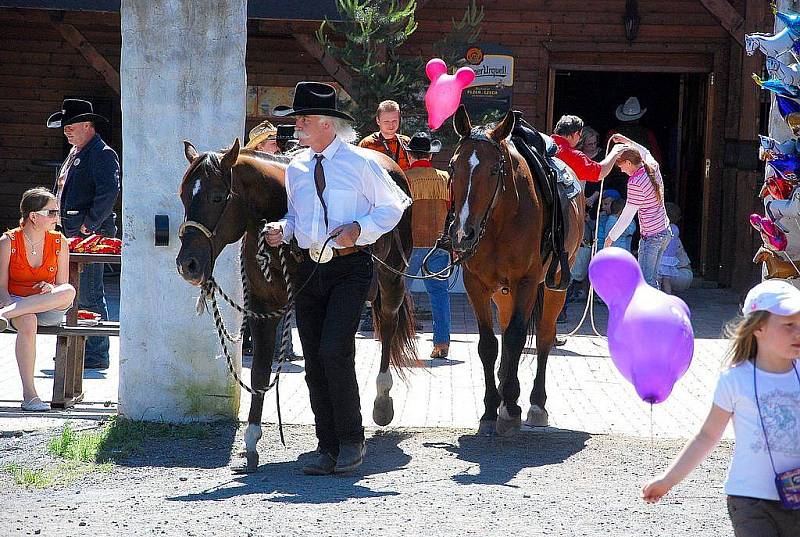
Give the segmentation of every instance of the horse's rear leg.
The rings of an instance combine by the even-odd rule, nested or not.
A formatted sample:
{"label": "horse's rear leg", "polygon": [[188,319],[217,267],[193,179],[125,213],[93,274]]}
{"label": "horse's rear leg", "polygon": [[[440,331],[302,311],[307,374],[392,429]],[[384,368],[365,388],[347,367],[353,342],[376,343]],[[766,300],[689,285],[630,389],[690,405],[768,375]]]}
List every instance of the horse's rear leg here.
{"label": "horse's rear leg", "polygon": [[[251,371],[251,387],[255,390],[263,389],[269,384],[275,340],[275,332],[277,324],[277,319],[260,320],[249,319],[249,323],[253,344],[253,359]],[[262,435],[261,423],[263,407],[264,395],[252,395],[248,419],[248,425],[244,435],[245,450],[244,455],[246,460],[244,465],[235,467],[234,471],[241,473],[247,473],[256,471],[259,463],[259,456],[257,450],[257,444]]]}
{"label": "horse's rear leg", "polygon": [[490,292],[473,276],[465,269],[464,274],[464,283],[477,320],[479,332],[478,352],[482,363],[485,383],[484,405],[485,409],[479,423],[478,434],[494,434],[497,420],[497,409],[500,403],[500,399],[496,384],[494,371],[498,350],[498,340],[494,333],[490,296]]}
{"label": "horse's rear leg", "polygon": [[373,420],[377,425],[382,426],[388,425],[394,417],[393,400],[389,394],[393,384],[393,379],[389,366],[393,343],[397,334],[399,318],[399,311],[403,303],[405,291],[403,280],[398,276],[380,273],[378,281],[378,296],[376,301],[378,307],[373,307],[373,314],[376,318],[376,327],[381,344],[381,359],[379,371],[376,380],[377,393],[373,408]]}
{"label": "horse's rear leg", "polygon": [[540,283],[543,292],[537,293],[537,300],[543,300],[541,318],[537,321],[536,332],[537,369],[533,387],[530,397],[531,404],[525,424],[531,426],[546,426],[550,423],[548,413],[545,408],[546,398],[546,370],[548,357],[555,340],[557,318],[564,304],[566,297],[566,293],[562,291],[555,291],[544,288]]}

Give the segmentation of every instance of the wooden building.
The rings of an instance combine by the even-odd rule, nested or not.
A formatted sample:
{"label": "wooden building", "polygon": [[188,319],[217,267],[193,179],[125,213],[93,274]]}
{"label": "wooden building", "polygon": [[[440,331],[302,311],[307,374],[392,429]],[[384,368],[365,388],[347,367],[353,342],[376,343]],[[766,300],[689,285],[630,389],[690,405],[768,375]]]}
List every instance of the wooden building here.
{"label": "wooden building", "polygon": [[[494,0],[482,3],[486,12],[479,45],[502,47],[513,57],[513,105],[544,131],[563,113],[578,114],[603,134],[615,123],[614,109],[629,96],[636,96],[648,111],[641,121],[656,133],[664,155],[668,198],[683,207],[682,234],[696,271],[706,279],[742,290],[758,278],[758,270],[750,260],[760,240],[748,225],[748,215],[761,208],[756,196],[764,170],[756,158],[757,135],[766,128],[766,101],[749,76],[762,71],[763,56],[746,57],[742,44],[744,32],[769,31],[773,22],[767,0],[669,0]],[[118,0],[0,0],[0,226],[14,225],[20,193],[34,185],[52,185],[56,166],[68,149],[60,131],[44,128],[45,120],[68,97],[88,98],[111,121],[106,140],[120,152],[122,120],[119,99],[120,18]],[[330,58],[323,58],[313,34],[324,17],[336,18],[335,0],[321,0],[292,3],[275,0],[250,0],[247,56],[248,86],[289,89],[300,80],[335,81],[346,87],[347,79]],[[468,0],[418,0],[418,29],[402,53],[431,57],[430,44],[450,29],[450,20],[461,18]],[[262,119],[248,116],[248,128]],[[123,183],[137,179],[123,172]]]}

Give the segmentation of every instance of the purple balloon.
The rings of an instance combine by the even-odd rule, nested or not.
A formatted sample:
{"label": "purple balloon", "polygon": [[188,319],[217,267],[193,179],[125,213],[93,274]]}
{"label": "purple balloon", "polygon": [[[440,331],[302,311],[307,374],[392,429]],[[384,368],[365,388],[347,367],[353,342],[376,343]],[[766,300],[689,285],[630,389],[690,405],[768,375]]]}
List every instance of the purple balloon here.
{"label": "purple balloon", "polygon": [[660,403],[667,399],[676,383],[688,369],[693,355],[693,333],[688,306],[680,299],[662,292],[648,285],[644,280],[637,260],[626,250],[614,247],[603,249],[596,254],[589,265],[589,278],[596,291],[609,307],[608,334],[608,344],[612,360],[622,375],[634,386],[639,397],[645,402]]}

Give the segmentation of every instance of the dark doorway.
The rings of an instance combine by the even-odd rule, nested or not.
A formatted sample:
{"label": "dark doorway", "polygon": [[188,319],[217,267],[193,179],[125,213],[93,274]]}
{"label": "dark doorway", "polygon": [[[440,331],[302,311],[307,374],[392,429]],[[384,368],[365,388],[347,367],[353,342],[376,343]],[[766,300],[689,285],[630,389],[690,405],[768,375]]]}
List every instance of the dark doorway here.
{"label": "dark doorway", "polygon": [[[553,122],[565,114],[579,115],[586,124],[599,132],[601,152],[595,159],[600,160],[605,154],[605,146],[608,133],[620,124],[615,115],[616,109],[630,97],[635,96],[646,113],[639,119],[639,125],[652,131],[661,155],[661,168],[665,183],[665,199],[678,204],[682,211],[682,220],[678,223],[681,237],[698,275],[700,266],[702,207],[704,163],[704,138],[705,134],[707,73],[689,74],[671,73],[574,71],[556,71],[553,110]],[[605,188],[614,188],[625,194],[626,176],[616,170],[607,178]],[[598,187],[587,183],[587,193],[592,193]],[[651,145],[645,140],[635,140],[645,145]]]}

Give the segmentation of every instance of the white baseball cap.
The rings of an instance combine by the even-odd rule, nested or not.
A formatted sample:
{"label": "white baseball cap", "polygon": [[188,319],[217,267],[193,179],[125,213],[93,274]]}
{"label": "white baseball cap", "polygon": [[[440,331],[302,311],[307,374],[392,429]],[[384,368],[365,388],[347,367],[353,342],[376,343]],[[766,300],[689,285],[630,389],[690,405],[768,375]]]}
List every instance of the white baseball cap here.
{"label": "white baseball cap", "polygon": [[800,291],[786,280],[780,279],[770,279],[762,282],[751,289],[748,293],[744,301],[743,312],[745,316],[757,311],[766,311],[778,315],[786,316],[795,314],[800,312]]}

